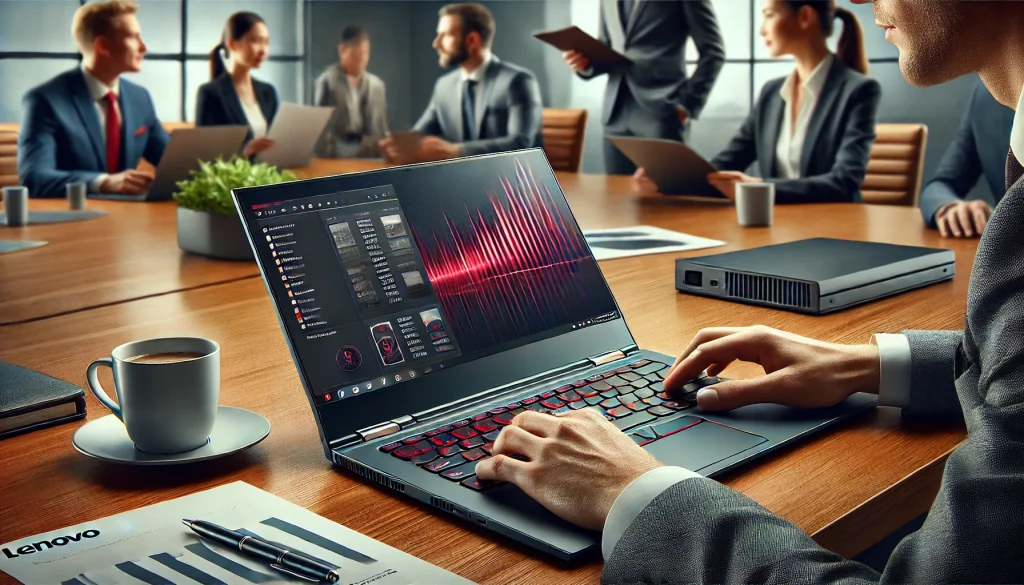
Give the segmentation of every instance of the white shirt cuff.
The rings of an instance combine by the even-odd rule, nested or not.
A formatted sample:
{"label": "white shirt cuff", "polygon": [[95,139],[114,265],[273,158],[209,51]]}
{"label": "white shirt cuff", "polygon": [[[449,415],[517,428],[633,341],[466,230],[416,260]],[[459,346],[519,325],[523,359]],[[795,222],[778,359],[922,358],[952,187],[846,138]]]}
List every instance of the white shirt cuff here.
{"label": "white shirt cuff", "polygon": [[704,477],[699,474],[681,467],[662,466],[645,473],[627,486],[617,497],[612,506],[604,526],[602,538],[602,554],[605,561],[609,558],[619,540],[641,511],[666,489],[686,479]]}
{"label": "white shirt cuff", "polygon": [[911,351],[909,342],[903,334],[875,334],[872,338],[872,343],[878,347],[880,366],[879,405],[903,408],[909,404],[911,380]]}
{"label": "white shirt cuff", "polygon": [[106,173],[104,173],[99,175],[89,183],[89,191],[95,193],[101,193],[101,187],[103,183],[109,175]]}

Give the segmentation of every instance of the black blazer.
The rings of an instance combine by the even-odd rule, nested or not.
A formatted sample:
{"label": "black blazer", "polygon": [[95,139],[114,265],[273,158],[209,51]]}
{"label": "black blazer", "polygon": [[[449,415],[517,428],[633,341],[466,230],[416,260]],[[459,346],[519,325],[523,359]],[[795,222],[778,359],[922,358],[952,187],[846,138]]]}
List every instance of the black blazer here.
{"label": "black blazer", "polygon": [[871,148],[876,136],[876,114],[882,91],[878,82],[851,69],[834,56],[824,87],[812,114],[803,146],[799,179],[779,179],[776,167],[776,150],[779,134],[784,127],[785,103],[779,93],[786,77],[775,79],[765,84],[753,110],[729,145],[711,162],[719,170],[745,171],[754,161],[762,178],[776,185],[776,201],[780,203],[807,202],[861,202],[861,182],[865,176]]}
{"label": "black blazer", "polygon": [[[197,93],[196,112],[196,126],[249,125],[248,120],[240,102],[232,80],[228,74],[222,74],[215,79],[200,86]],[[269,130],[279,106],[279,102],[276,90],[272,85],[252,79],[253,89]],[[246,138],[246,142],[252,140],[253,133],[251,127]]]}

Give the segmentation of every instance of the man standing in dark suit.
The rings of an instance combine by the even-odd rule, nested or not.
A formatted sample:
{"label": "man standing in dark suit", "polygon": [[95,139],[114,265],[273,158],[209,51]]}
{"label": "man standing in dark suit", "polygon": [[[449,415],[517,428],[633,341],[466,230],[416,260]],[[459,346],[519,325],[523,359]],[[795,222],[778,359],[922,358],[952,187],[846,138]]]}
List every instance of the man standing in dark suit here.
{"label": "man standing in dark suit", "polygon": [[437,51],[441,68],[457,67],[436,82],[430,103],[413,128],[426,136],[418,145],[418,153],[402,153],[392,138],[383,140],[380,147],[390,161],[400,162],[444,160],[457,157],[522,149],[541,145],[542,104],[539,85],[534,74],[526,69],[500,60],[490,51],[497,26],[492,15],[482,4],[449,4],[442,8],[433,47]]}
{"label": "man standing in dark suit", "polygon": [[19,174],[33,196],[63,196],[65,184],[85,181],[90,192],[137,194],[145,193],[154,177],[151,173],[135,170],[141,156],[156,167],[170,139],[156,116],[152,100],[145,89],[121,78],[123,73],[140,71],[146,49],[136,15],[137,4],[124,0],[87,3],[75,15],[72,32],[83,57],[81,66],[61,74],[26,93],[22,103],[23,115],[19,138]]}
{"label": "man standing in dark suit", "polygon": [[[565,53],[566,62],[582,78],[591,79],[602,74],[608,74],[602,117],[606,136],[635,136],[683,141],[691,120],[699,117],[725,60],[724,46],[710,0],[600,0],[600,40],[631,60],[631,64],[612,67],[591,63],[586,56],[572,51]],[[605,172],[611,174],[633,174],[637,167],[609,141],[604,142]],[[693,39],[698,52],[698,64],[693,76],[687,79],[685,48],[688,37]]]}
{"label": "man standing in dark suit", "polygon": [[937,228],[944,237],[975,237],[982,235],[993,208],[982,200],[966,201],[966,197],[980,177],[984,177],[995,203],[1001,200],[1003,193],[1005,155],[1010,145],[1010,131],[1015,111],[997,102],[979,79],[973,92],[955,138],[948,147],[935,174],[923,189],[919,206],[923,217],[929,228]]}
{"label": "man standing in dark suit", "polygon": [[876,334],[873,344],[851,346],[821,342],[762,327],[704,329],[682,353],[663,386],[672,391],[705,370],[715,376],[736,359],[760,363],[767,374],[754,379],[728,380],[700,390],[695,397],[701,410],[722,410],[763,401],[810,408],[836,404],[854,392],[878,392],[880,404],[902,408],[905,416],[960,419],[967,425],[967,438],[947,459],[941,486],[923,526],[898,544],[882,574],[821,548],[803,531],[721,484],[684,468],[664,466],[598,414],[585,409],[560,417],[531,412],[520,414],[502,431],[492,449],[494,456],[476,465],[479,478],[511,481],[563,518],[589,528],[603,529],[604,583],[1020,583],[1024,577],[1024,287],[1024,179],[1024,67],[1024,45],[1017,40],[1024,27],[1024,2],[957,0],[873,0],[876,19],[900,50],[899,65],[908,82],[921,86],[936,85],[976,70],[999,104],[1016,105],[1005,169],[1006,193],[994,211],[982,236],[970,280],[965,328],[961,331],[908,331],[892,335]]}

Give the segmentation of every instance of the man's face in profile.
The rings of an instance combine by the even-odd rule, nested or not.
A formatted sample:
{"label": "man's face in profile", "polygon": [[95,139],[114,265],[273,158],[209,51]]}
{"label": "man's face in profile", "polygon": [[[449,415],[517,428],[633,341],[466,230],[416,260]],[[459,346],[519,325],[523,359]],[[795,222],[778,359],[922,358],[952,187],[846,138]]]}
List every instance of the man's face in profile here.
{"label": "man's face in profile", "polygon": [[[995,2],[959,0],[874,0],[872,4],[877,25],[885,29],[886,39],[899,49],[899,63],[901,72],[908,82],[918,86],[930,86],[945,82],[975,70],[981,41],[978,35],[982,23]],[[854,0],[855,3],[866,3],[867,0]]]}

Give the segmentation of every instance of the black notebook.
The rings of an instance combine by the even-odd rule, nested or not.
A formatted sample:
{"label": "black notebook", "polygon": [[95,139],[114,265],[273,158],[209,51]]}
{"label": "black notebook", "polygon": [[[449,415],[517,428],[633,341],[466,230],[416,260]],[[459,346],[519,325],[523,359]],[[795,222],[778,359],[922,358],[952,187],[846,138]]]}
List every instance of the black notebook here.
{"label": "black notebook", "polygon": [[67,382],[6,362],[0,361],[0,438],[69,421],[83,418],[86,413],[86,403],[83,389]]}

